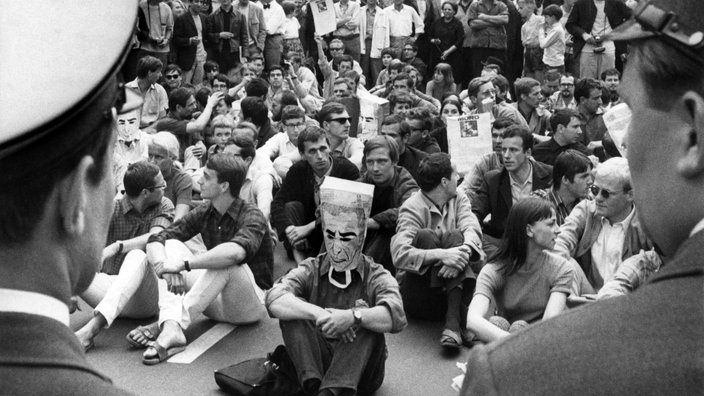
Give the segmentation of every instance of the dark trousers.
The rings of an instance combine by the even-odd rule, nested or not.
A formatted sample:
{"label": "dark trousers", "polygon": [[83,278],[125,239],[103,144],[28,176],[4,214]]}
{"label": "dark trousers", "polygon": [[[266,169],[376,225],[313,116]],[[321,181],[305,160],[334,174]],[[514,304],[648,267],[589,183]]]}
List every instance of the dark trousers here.
{"label": "dark trousers", "polygon": [[215,59],[219,66],[220,73],[227,75],[230,70],[236,67],[240,64],[240,57],[239,50],[232,52],[217,52],[215,55]]}
{"label": "dark trousers", "polygon": [[[438,267],[431,264],[427,271],[421,275],[406,272],[400,286],[405,311],[408,316],[423,320],[440,320],[444,318],[447,311],[447,291],[459,285],[468,277],[464,274],[460,274],[457,278],[449,280],[439,279],[437,275]],[[415,248],[428,250],[440,248],[445,249],[462,245],[464,241],[463,235],[458,231],[447,232],[440,238],[433,230],[425,229],[420,229],[416,235],[412,243]]]}
{"label": "dark trousers", "polygon": [[386,348],[384,335],[361,328],[357,329],[354,341],[350,343],[326,339],[315,326],[314,322],[306,320],[294,320],[290,321],[280,320],[280,327],[282,331],[282,336],[289,355],[296,369],[301,387],[308,379],[317,379],[321,381],[320,389],[331,388],[342,388],[354,390],[361,395],[369,395],[379,388],[383,382],[385,371]]}
{"label": "dark trousers", "polygon": [[375,263],[380,264],[394,276],[396,271],[392,261],[390,247],[390,245],[392,234],[379,230],[368,230],[363,249],[364,254],[374,259]]}
{"label": "dark trousers", "polygon": [[505,66],[506,62],[506,49],[480,48],[472,48],[472,78],[480,76],[483,68],[482,62],[485,62],[488,57],[493,56],[501,60]]}
{"label": "dark trousers", "polygon": [[281,61],[283,46],[283,35],[278,34],[276,35],[267,35],[265,42],[264,52],[265,66],[267,72],[273,65],[280,65]]}
{"label": "dark trousers", "polygon": [[[303,204],[297,201],[293,201],[285,203],[285,212],[292,225],[301,226],[310,223],[314,217],[306,213]],[[323,239],[321,227],[316,227],[314,231],[307,238],[309,249],[304,252],[309,257],[316,255],[320,252]],[[287,250],[292,248],[287,238],[284,235],[284,244]]]}
{"label": "dark trousers", "polygon": [[370,37],[365,40],[366,54],[361,54],[360,65],[367,82],[366,86],[369,90],[374,87],[379,74],[383,67],[381,60],[381,58],[370,58],[371,46],[372,41]]}

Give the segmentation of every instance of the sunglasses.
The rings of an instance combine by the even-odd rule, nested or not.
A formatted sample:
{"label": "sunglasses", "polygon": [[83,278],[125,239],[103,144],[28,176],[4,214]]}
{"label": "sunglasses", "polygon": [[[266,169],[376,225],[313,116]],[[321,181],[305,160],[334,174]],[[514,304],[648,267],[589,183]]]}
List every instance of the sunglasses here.
{"label": "sunglasses", "polygon": [[174,79],[176,79],[180,77],[180,75],[165,75],[165,79],[169,80]]}
{"label": "sunglasses", "polygon": [[329,122],[333,122],[333,121],[337,122],[341,124],[345,124],[345,123],[350,121],[351,118],[349,117],[338,117],[336,118],[332,118],[327,121]]}
{"label": "sunglasses", "polygon": [[599,196],[601,193],[601,195],[604,199],[608,199],[611,195],[617,194],[617,192],[610,191],[593,185],[589,187],[592,194],[593,194],[595,198]]}

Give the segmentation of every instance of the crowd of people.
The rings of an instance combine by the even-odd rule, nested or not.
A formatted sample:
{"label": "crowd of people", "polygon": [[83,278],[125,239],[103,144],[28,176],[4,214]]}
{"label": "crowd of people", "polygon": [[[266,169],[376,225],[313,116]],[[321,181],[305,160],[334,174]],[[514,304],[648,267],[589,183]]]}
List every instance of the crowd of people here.
{"label": "crowd of people", "polygon": [[[619,302],[670,266],[677,245],[657,212],[677,207],[654,195],[647,171],[669,162],[664,157],[675,152],[684,157],[670,170],[691,178],[701,174],[701,131],[691,128],[662,155],[647,152],[652,136],[629,136],[628,162],[606,128],[604,113],[626,101],[634,111],[633,123],[651,131],[646,121],[668,123],[640,107],[643,95],[660,107],[658,70],[642,72],[656,88],[620,84],[627,50],[619,35],[652,4],[618,0],[366,0],[341,0],[333,4],[337,30],[322,36],[315,31],[314,2],[259,0],[148,0],[139,2],[136,27],[123,66],[125,98],[139,103],[119,109],[105,177],[113,181],[111,215],[98,271],[74,293],[94,309],[92,317],[75,335],[83,351],[90,352],[99,333],[121,317],[159,319],[129,332],[127,342],[143,351],[143,364],[157,364],[187,348],[186,330],[201,313],[218,322],[253,324],[268,316],[279,319],[283,338],[303,392],[308,395],[371,394],[382,384],[387,351],[383,334],[403,331],[409,319],[443,321],[437,344],[444,349],[472,348],[464,392],[515,391],[522,385],[507,367],[495,372],[488,362],[515,348],[549,348],[533,330],[561,318],[564,323],[581,323],[609,300]],[[492,151],[479,158],[468,173],[460,175],[449,153],[447,118],[482,113],[491,113]],[[370,212],[333,204],[320,194],[324,181],[338,178],[374,186]],[[362,136],[361,100],[373,96],[389,101],[374,136]],[[278,280],[274,278],[274,249],[282,247],[295,267]],[[686,93],[681,108],[700,127],[701,97]],[[80,233],[69,204],[62,212],[67,233]],[[675,385],[686,391],[702,372]],[[603,337],[622,328],[611,322]],[[651,59],[646,49],[629,56]],[[502,375],[516,383],[500,384]],[[541,356],[533,350],[520,356]]]}

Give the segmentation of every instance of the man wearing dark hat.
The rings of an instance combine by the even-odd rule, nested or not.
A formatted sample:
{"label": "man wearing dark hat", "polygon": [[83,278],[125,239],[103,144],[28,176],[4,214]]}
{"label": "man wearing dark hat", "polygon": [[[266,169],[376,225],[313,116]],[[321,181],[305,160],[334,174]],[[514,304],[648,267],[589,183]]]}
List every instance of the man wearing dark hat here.
{"label": "man wearing dark hat", "polygon": [[[111,174],[116,111],[139,107],[139,103],[125,104],[124,88],[118,88],[116,74],[124,58],[136,22],[137,1],[121,1],[91,5],[81,1],[57,2],[11,2],[3,5],[3,14],[14,16],[0,25],[0,87],[0,124],[4,125],[0,133],[0,294],[0,382],[3,394],[40,394],[103,395],[126,394],[88,364],[81,346],[69,327],[69,300],[88,287],[100,266],[101,252],[107,236],[114,192]],[[36,112],[36,103],[42,103],[42,111]],[[43,79],[31,79],[41,74]]]}
{"label": "man wearing dark hat", "polygon": [[704,324],[704,220],[704,88],[704,51],[702,47],[704,36],[704,2],[680,0],[640,1],[633,11],[633,18],[615,30],[610,39],[616,41],[630,41],[631,47],[620,93],[633,112],[627,138],[628,154],[635,200],[644,227],[666,257],[667,264],[644,285],[631,294],[568,312],[489,346],[477,346],[470,355],[462,395],[477,394],[701,394],[704,389],[704,340],[701,335]]}

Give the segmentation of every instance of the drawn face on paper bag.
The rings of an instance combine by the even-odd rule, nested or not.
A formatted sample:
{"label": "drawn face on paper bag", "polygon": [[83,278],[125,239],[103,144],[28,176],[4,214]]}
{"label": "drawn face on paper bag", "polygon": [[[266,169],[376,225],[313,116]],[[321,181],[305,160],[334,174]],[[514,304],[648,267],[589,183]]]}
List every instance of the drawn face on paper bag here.
{"label": "drawn face on paper bag", "polygon": [[366,228],[366,217],[362,208],[356,209],[345,206],[341,206],[325,203],[321,203],[321,217],[326,249],[332,266],[337,271],[346,271],[356,268],[358,261],[358,257],[361,253],[365,238]]}
{"label": "drawn face on paper bag", "polygon": [[126,142],[131,142],[137,138],[139,133],[140,117],[140,110],[139,108],[132,111],[122,114],[118,114],[117,119],[117,127],[118,137]]}

